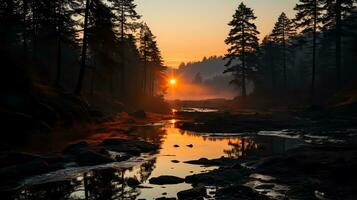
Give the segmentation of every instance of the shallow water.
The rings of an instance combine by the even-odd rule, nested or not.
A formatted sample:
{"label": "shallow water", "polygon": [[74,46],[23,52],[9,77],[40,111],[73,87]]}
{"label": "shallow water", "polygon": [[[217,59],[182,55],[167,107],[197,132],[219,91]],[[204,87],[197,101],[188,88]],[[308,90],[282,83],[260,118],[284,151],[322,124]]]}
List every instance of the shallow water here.
{"label": "shallow water", "polygon": [[[130,162],[115,163],[111,164],[87,168],[71,168],[39,176],[29,178],[23,182],[26,187],[12,195],[17,199],[153,199],[164,196],[169,197],[176,197],[177,192],[191,188],[190,184],[183,183],[181,184],[160,186],[149,184],[149,178],[156,177],[162,175],[172,175],[184,178],[188,175],[211,170],[217,167],[206,167],[182,163],[185,161],[194,160],[205,157],[209,159],[218,158],[222,156],[231,157],[245,157],[278,154],[301,145],[300,141],[295,139],[275,137],[271,136],[243,136],[239,133],[235,134],[202,134],[191,132],[183,131],[175,127],[176,120],[169,120],[158,126],[145,126],[139,127],[132,134],[142,139],[150,142],[159,144],[161,148],[157,155],[144,155],[141,157],[131,159]],[[136,179],[141,183],[139,187],[134,188],[129,186],[130,182],[129,179]],[[180,163],[171,162],[174,160]]]}

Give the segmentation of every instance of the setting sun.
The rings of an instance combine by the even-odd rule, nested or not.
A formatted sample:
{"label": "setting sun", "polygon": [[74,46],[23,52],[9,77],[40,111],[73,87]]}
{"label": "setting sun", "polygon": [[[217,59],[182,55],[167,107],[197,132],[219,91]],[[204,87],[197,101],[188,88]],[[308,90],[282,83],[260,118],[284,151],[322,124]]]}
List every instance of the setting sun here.
{"label": "setting sun", "polygon": [[176,79],[170,79],[170,84],[173,85],[171,86],[176,85]]}

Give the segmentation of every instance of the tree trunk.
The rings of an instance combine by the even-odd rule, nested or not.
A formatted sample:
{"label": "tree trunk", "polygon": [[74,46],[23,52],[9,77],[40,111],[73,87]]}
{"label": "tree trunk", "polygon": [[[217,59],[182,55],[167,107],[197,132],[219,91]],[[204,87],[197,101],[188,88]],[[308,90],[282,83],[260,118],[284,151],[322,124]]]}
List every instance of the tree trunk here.
{"label": "tree trunk", "polygon": [[244,30],[244,26],[243,24],[242,31],[242,96],[244,99],[247,95],[246,88],[246,71],[245,54],[245,45],[244,34],[245,34]]}
{"label": "tree trunk", "polygon": [[336,36],[336,82],[337,89],[340,89],[342,85],[341,65],[341,42],[342,38],[341,33],[342,33],[341,28],[342,30],[341,19],[341,0],[336,0],[336,22],[336,28],[335,32]]}
{"label": "tree trunk", "polygon": [[316,41],[317,23],[317,0],[315,0],[314,3],[314,13],[313,36],[313,52],[312,69],[312,73],[311,90],[311,99],[313,103],[315,99],[315,82],[316,76],[315,78],[316,72]]}
{"label": "tree trunk", "polygon": [[83,39],[83,43],[81,57],[81,63],[79,75],[77,85],[75,90],[75,94],[80,95],[82,90],[83,84],[84,75],[86,66],[86,58],[88,38],[87,37],[88,27],[89,9],[90,0],[86,0],[84,25]]}
{"label": "tree trunk", "polygon": [[26,60],[27,58],[27,53],[28,49],[27,44],[27,19],[28,7],[27,3],[28,4],[27,0],[23,0],[23,44],[24,56]]}
{"label": "tree trunk", "polygon": [[284,88],[286,93],[288,91],[286,91],[287,89],[287,69],[286,54],[286,46],[285,31],[285,27],[286,25],[284,21],[283,24],[283,65],[284,81]]}
{"label": "tree trunk", "polygon": [[61,1],[59,1],[58,13],[57,20],[57,69],[55,83],[56,86],[60,86],[60,82],[62,70],[62,65],[61,61],[62,53],[61,36],[62,33],[61,32],[62,30],[60,17],[61,13]]}

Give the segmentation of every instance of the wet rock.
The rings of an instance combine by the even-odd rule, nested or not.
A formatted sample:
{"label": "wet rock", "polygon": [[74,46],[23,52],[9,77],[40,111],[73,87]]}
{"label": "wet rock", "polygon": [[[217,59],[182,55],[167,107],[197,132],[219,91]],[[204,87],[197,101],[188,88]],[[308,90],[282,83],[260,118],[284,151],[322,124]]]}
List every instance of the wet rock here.
{"label": "wet rock", "polygon": [[176,184],[183,183],[184,181],[184,179],[179,177],[171,176],[158,176],[160,177],[155,177],[150,179],[149,182],[151,184],[159,185]]}
{"label": "wet rock", "polygon": [[264,184],[260,185],[254,188],[257,189],[270,189],[274,188],[274,184]]}
{"label": "wet rock", "polygon": [[170,162],[175,163],[179,163],[181,162],[177,160],[173,160]]}
{"label": "wet rock", "polygon": [[132,116],[138,118],[142,118],[143,119],[147,118],[147,115],[145,111],[143,110],[139,110],[135,112],[130,114]]}
{"label": "wet rock", "polygon": [[106,156],[105,156],[93,151],[84,151],[76,156],[76,162],[81,166],[90,166],[104,164],[112,162],[114,162],[114,160]]}
{"label": "wet rock", "polygon": [[50,156],[46,156],[41,158],[51,165],[59,164],[64,163],[68,163],[73,161],[73,157],[64,155],[52,155]]}
{"label": "wet rock", "polygon": [[175,148],[181,147],[178,145],[174,145]]}
{"label": "wet rock", "polygon": [[201,158],[197,160],[185,161],[184,163],[197,165],[212,166],[233,166],[237,164],[239,164],[240,161],[237,159],[222,157],[221,158],[215,159],[210,160],[206,158]]}
{"label": "wet rock", "polygon": [[242,182],[247,179],[250,173],[251,172],[247,169],[242,167],[240,169],[234,168],[223,167],[218,169],[210,171],[206,173],[196,174],[186,176],[185,181],[186,183],[199,184],[204,184],[211,185],[213,184],[219,186],[224,186],[228,184],[240,182]]}
{"label": "wet rock", "polygon": [[141,184],[136,178],[129,178],[126,182],[128,186],[134,188]]}
{"label": "wet rock", "polygon": [[24,177],[36,175],[48,172],[52,170],[55,170],[60,168],[60,166],[52,166],[43,160],[35,160],[25,163],[16,165],[3,168],[0,168],[0,176],[1,178],[6,180],[13,179],[24,178]]}
{"label": "wet rock", "polygon": [[63,152],[66,154],[71,154],[76,155],[81,153],[86,150],[89,146],[87,142],[85,141],[79,141],[81,142],[71,144],[66,147]]}
{"label": "wet rock", "polygon": [[102,145],[107,146],[112,146],[121,145],[127,142],[127,140],[116,138],[107,138],[109,139],[105,139],[102,143]]}
{"label": "wet rock", "polygon": [[188,146],[186,147],[193,148],[193,144],[188,144],[190,145],[186,145]]}
{"label": "wet rock", "polygon": [[198,199],[202,198],[207,195],[206,190],[207,189],[203,186],[200,186],[187,190],[182,191],[177,193],[178,198],[181,199]]}
{"label": "wet rock", "polygon": [[129,140],[114,138],[109,138],[111,139],[107,139],[102,142],[102,146],[110,150],[118,152],[124,152],[128,153],[132,155],[140,155],[140,153],[145,152],[150,152],[154,151],[158,149],[158,146],[150,143],[141,141],[133,140]]}
{"label": "wet rock", "polygon": [[119,162],[125,161],[130,159],[132,157],[129,155],[125,154],[123,155],[119,155],[115,157],[115,159],[118,163]]}
{"label": "wet rock", "polygon": [[263,195],[261,195],[257,192],[256,192],[252,189],[246,186],[238,185],[232,185],[234,186],[230,186],[219,189],[216,193],[216,199],[227,199],[246,200],[268,200],[269,198]]}
{"label": "wet rock", "polygon": [[157,200],[176,200],[176,198],[160,197],[158,198],[155,199]]}

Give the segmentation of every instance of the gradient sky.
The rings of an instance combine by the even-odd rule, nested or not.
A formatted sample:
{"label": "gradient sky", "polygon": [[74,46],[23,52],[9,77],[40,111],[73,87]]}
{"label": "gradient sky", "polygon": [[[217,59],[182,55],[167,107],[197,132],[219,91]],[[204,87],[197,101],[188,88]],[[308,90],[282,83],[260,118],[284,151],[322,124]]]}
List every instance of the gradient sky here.
{"label": "gradient sky", "polygon": [[[237,0],[135,0],[138,6],[137,11],[143,16],[143,20],[148,24],[157,38],[159,46],[166,64],[172,67],[176,67],[182,62],[194,61],[201,60],[204,56],[223,55],[226,51],[227,47],[224,42],[229,32],[229,26],[226,24],[231,20],[234,13],[241,1]],[[293,8],[298,0],[245,0],[244,3],[253,9],[257,17],[256,25],[261,33],[260,38],[269,33],[281,12],[285,12],[290,17],[294,16]]]}

